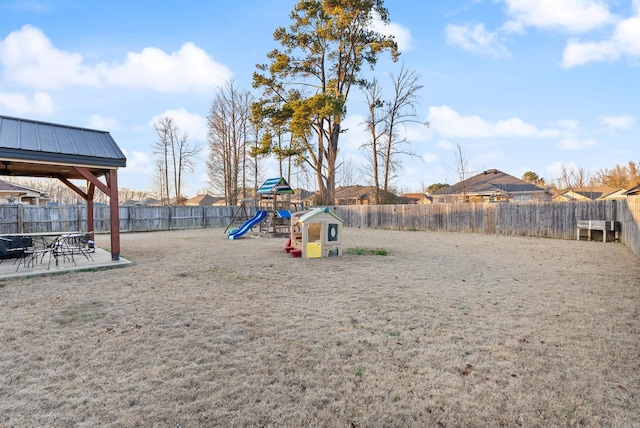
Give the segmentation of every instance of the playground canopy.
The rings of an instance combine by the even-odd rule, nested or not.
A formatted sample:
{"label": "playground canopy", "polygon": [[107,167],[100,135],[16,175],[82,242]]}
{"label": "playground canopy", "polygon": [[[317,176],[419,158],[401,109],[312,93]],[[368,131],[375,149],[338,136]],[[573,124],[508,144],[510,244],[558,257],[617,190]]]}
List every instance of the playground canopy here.
{"label": "playground canopy", "polygon": [[257,194],[293,194],[294,192],[285,179],[281,177],[267,179],[257,191]]}

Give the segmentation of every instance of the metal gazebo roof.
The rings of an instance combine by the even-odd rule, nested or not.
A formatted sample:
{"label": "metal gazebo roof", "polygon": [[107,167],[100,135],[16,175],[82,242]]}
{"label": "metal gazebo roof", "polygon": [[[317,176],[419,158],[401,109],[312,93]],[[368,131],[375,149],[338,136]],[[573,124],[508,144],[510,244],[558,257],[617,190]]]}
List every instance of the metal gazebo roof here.
{"label": "metal gazebo roof", "polygon": [[5,116],[0,116],[0,174],[21,176],[52,177],[63,177],[69,179],[82,179],[86,178],[73,169],[64,166],[76,165],[86,167],[96,176],[106,175],[107,170],[126,166],[126,158],[111,136],[109,132]]}

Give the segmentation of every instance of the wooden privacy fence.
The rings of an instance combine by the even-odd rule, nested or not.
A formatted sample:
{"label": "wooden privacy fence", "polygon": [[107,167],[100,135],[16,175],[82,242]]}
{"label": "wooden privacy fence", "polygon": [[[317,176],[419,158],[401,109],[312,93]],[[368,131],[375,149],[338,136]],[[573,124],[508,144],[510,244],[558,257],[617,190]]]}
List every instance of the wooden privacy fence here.
{"label": "wooden privacy fence", "polygon": [[[333,209],[345,222],[345,227],[359,227],[404,230],[480,233],[572,239],[576,239],[577,220],[604,220],[619,221],[621,225],[620,241],[640,256],[640,196],[632,196],[622,200],[573,202],[491,203],[414,205],[363,205],[337,206]],[[237,207],[135,207],[119,207],[121,232],[137,232],[216,227],[224,227],[228,225]],[[82,206],[65,206],[47,207],[12,205],[0,205],[0,234],[36,232],[89,230],[86,223],[86,208]],[[109,232],[109,207],[97,206],[94,211],[95,232]]]}
{"label": "wooden privacy fence", "polygon": [[[94,228],[87,228],[86,206],[42,206],[0,205],[0,234],[60,231],[86,231],[92,229],[96,232],[108,232],[110,228],[110,212],[107,206],[94,207]],[[204,207],[174,206],[150,207],[134,206],[134,207],[119,207],[120,227],[120,232],[141,232],[227,226],[238,207]]]}
{"label": "wooden privacy fence", "polygon": [[577,220],[608,220],[621,222],[620,242],[631,248],[635,254],[640,255],[640,196],[633,196],[622,200],[566,202],[494,203],[411,205],[363,205],[335,206],[334,210],[345,222],[345,227],[380,228],[402,230],[461,232],[544,237],[566,239],[577,239]]}

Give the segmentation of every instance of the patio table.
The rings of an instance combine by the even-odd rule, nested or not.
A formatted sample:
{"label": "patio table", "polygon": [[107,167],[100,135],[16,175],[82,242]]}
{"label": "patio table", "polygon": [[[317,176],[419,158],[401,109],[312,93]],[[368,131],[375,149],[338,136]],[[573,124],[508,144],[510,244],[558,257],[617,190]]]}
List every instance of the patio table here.
{"label": "patio table", "polygon": [[45,256],[49,253],[49,267],[53,256],[57,267],[59,263],[58,259],[59,255],[58,243],[66,236],[73,235],[79,235],[78,231],[73,232],[43,232],[19,233],[0,235],[0,240],[13,244],[16,238],[21,238],[22,244],[7,249],[8,252],[20,252],[18,265],[16,271],[21,265],[25,267],[31,264],[37,263],[39,257],[42,262]]}

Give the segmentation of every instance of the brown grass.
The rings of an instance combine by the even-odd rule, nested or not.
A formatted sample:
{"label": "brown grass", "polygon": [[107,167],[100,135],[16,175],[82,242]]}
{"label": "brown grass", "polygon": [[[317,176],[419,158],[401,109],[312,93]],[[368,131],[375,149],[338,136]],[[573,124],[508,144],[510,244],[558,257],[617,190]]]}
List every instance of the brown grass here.
{"label": "brown grass", "polygon": [[[385,249],[387,256],[346,254],[342,257],[308,260],[294,259],[282,251],[285,239],[254,239],[226,240],[221,229],[122,235],[122,256],[135,262],[130,268],[7,281],[0,289],[0,345],[0,426],[339,426],[529,427],[572,426],[640,427],[639,259],[623,245],[496,236],[344,229],[345,248]],[[98,246],[108,246],[108,236],[98,236]]]}

